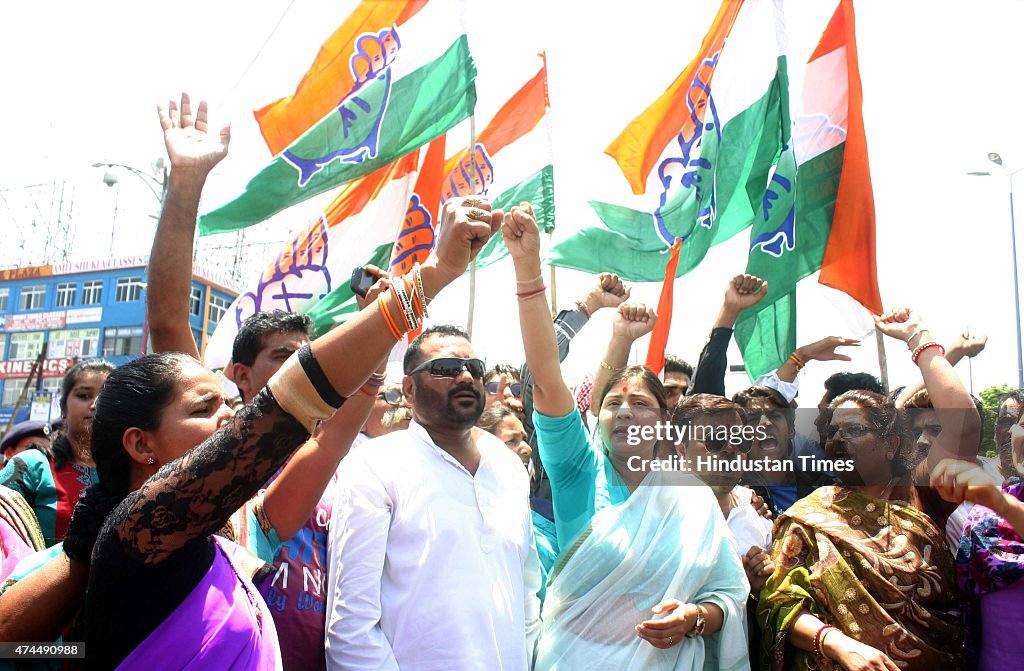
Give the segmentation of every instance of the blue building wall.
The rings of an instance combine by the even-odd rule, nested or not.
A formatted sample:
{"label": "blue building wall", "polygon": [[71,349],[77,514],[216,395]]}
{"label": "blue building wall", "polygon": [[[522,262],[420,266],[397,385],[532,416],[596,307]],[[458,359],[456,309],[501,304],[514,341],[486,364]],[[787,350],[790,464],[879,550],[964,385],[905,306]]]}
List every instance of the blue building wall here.
{"label": "blue building wall", "polygon": [[[149,352],[149,337],[145,329],[145,307],[146,257],[133,257],[136,263],[111,261],[94,264],[98,267],[119,266],[115,268],[55,274],[91,264],[65,264],[61,266],[43,266],[0,271],[0,332],[0,374],[7,374],[0,381],[0,433],[4,430],[14,410],[12,397],[25,378],[24,369],[33,362],[24,358],[26,347],[12,343],[43,340],[48,343],[46,378],[34,380],[33,390],[59,388],[60,371],[76,359],[105,358],[117,366],[139,355],[143,341]],[[200,343],[205,321],[207,335],[212,334],[217,324],[215,303],[226,308],[237,294],[207,279],[193,275],[192,290],[198,293],[198,314],[190,309],[190,323],[195,339]],[[94,350],[76,354],[77,341],[61,342],[59,335],[68,331],[98,332]],[[30,309],[21,309],[21,297],[28,287],[45,286],[42,304]],[[117,283],[122,278],[139,278],[143,286],[126,296],[135,300],[117,301]],[[102,281],[102,291],[99,302],[85,303],[84,284],[91,281]],[[75,284],[74,300],[68,305],[58,306],[58,284]],[[17,415],[28,417],[27,399]],[[11,377],[11,369],[21,370],[21,377]],[[205,320],[205,313],[213,307],[213,318]],[[139,339],[119,342],[118,338]],[[5,308],[3,297],[5,291],[7,295]]]}

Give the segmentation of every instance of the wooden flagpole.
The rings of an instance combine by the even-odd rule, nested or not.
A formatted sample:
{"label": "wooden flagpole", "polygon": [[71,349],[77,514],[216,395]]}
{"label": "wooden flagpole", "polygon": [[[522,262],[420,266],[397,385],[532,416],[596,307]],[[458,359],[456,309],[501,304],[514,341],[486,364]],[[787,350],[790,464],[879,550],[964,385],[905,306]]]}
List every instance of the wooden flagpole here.
{"label": "wooden flagpole", "polygon": [[883,333],[875,327],[875,331],[879,365],[881,382],[886,393],[890,391],[888,374],[887,357],[886,353]]}
{"label": "wooden flagpole", "polygon": [[[552,164],[554,163],[553,148],[553,129],[551,115],[551,105],[549,92],[547,62],[546,57],[546,49],[538,54],[542,60],[544,73],[545,126],[547,138],[547,144]],[[557,304],[556,266],[549,264],[550,284],[550,304],[552,319],[557,315]],[[552,247],[553,232],[548,234],[548,250]]]}
{"label": "wooden flagpole", "polygon": [[[476,286],[476,260],[475,258],[470,261],[469,276],[469,293],[467,325],[467,332],[471,341],[473,333]],[[479,178],[475,160],[475,113],[469,117],[470,125],[470,131],[471,137],[469,147],[469,157],[472,167],[472,193],[477,194],[477,184]]]}

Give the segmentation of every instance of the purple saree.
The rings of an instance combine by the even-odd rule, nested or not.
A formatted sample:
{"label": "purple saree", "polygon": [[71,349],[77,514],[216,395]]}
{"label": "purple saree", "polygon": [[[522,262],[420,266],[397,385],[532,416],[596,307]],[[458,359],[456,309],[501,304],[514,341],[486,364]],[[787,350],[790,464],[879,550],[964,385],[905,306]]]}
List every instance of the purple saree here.
{"label": "purple saree", "polygon": [[236,671],[259,671],[281,669],[280,649],[273,620],[261,596],[244,572],[239,572],[231,559],[238,552],[245,552],[239,546],[216,536],[218,551],[208,572],[174,612],[155,630],[118,666],[119,670],[150,671],[158,660],[160,668],[189,670],[214,669]]}

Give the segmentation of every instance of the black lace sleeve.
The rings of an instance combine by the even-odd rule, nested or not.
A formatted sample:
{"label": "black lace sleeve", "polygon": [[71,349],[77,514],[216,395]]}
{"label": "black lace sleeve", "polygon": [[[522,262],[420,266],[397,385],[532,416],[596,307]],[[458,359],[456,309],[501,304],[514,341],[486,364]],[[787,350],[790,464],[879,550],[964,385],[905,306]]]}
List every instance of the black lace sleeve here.
{"label": "black lace sleeve", "polygon": [[265,482],[308,437],[308,432],[279,406],[268,389],[264,389],[211,437],[176,460],[165,465],[138,490],[129,495],[113,512],[109,521],[128,554],[147,564],[160,563],[191,540],[212,534],[223,527],[231,515],[256,493]]}

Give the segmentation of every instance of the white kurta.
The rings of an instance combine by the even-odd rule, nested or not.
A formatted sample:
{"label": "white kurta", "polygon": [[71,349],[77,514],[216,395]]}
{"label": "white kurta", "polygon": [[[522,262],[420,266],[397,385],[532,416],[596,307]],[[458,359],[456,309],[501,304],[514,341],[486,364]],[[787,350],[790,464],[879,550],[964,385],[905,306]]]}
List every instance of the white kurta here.
{"label": "white kurta", "polygon": [[365,443],[343,460],[330,528],[328,606],[326,640],[328,669],[400,669],[404,671],[525,670],[529,667],[538,626],[540,573],[532,532],[527,474],[519,458],[493,435],[476,430],[481,459],[475,477],[444,450],[435,445],[424,428],[413,421],[408,430],[395,432]]}

